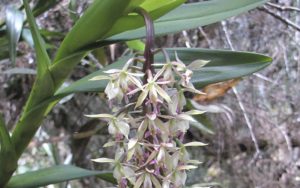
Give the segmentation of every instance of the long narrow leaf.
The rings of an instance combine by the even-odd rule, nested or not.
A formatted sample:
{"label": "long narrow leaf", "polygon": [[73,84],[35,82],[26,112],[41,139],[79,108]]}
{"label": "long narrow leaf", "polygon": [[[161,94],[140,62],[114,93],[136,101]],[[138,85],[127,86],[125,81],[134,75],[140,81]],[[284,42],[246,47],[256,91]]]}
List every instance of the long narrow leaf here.
{"label": "long narrow leaf", "polygon": [[[24,109],[24,111],[13,132],[12,138],[12,142],[16,149],[17,158],[19,158],[38,129],[45,116],[53,106],[51,105],[56,101],[51,98],[56,90],[67,77],[86,52],[68,55],[63,54],[63,57],[58,60],[55,64],[55,66],[47,67],[42,67],[44,71],[40,71],[38,68],[38,75],[29,98]],[[83,16],[86,22],[92,21],[93,25],[90,22],[91,27],[103,19],[105,19],[103,25],[99,26],[105,31],[107,26],[108,27],[112,26],[122,13],[122,10],[125,9],[127,4],[129,0],[102,0],[96,2],[105,2],[106,7],[96,7],[99,8],[90,13],[90,17]],[[45,50],[40,36],[33,18],[32,13],[29,8],[28,2],[24,0],[24,3],[29,22],[31,27],[30,29],[34,39],[37,55],[38,65],[41,67],[40,60],[45,60],[43,65],[48,64],[48,58]],[[90,33],[73,34],[76,36],[83,38]],[[75,37],[67,46],[76,44],[78,38]],[[110,11],[116,6],[121,7],[119,12]],[[79,31],[85,30],[91,28],[80,27]],[[73,56],[77,56],[76,60]],[[66,62],[61,61],[66,59]],[[84,22],[83,26],[86,26]]]}
{"label": "long narrow leaf", "polygon": [[53,78],[49,70],[50,60],[45,48],[44,42],[40,34],[34,19],[32,12],[30,8],[27,0],[23,0],[23,2],[27,16],[27,19],[29,24],[33,39],[36,53],[37,61],[37,76],[28,100],[25,107],[21,117],[16,126],[13,132],[12,138],[12,142],[16,150],[17,158],[20,157],[38,128],[43,118],[43,115],[47,108],[41,109],[33,116],[27,114],[29,111],[46,99],[52,96],[54,92],[54,85]]}
{"label": "long narrow leaf", "polygon": [[94,2],[85,13],[77,22],[73,28],[68,34],[65,38],[60,47],[57,53],[54,64],[51,67],[51,71],[55,80],[55,88],[57,89],[63,82],[67,77],[72,70],[75,65],[83,58],[87,51],[81,51],[81,48],[88,44],[92,43],[103,38],[105,34],[109,31],[120,17],[122,17],[123,13],[130,2],[130,0],[102,0],[100,1],[94,1]]}
{"label": "long narrow leaf", "polygon": [[[235,52],[222,50],[192,49],[178,48],[176,49],[167,49],[172,60],[176,59],[175,58],[175,50],[179,57],[184,63],[188,64],[195,60],[200,59],[205,60],[209,60],[210,62],[198,71],[194,71],[194,74],[192,78],[192,82],[198,87],[196,88],[201,88],[209,84],[244,76],[255,72],[269,65],[272,59],[266,56],[254,53],[242,52]],[[87,76],[72,84],[68,87],[60,90],[55,94],[60,95],[65,95],[78,92],[102,92],[105,88],[107,81],[90,81],[92,77],[103,75],[103,71],[108,69],[115,68],[121,68],[126,61],[122,58],[121,60],[107,67],[103,70],[98,71]],[[156,57],[156,62],[163,62],[164,60],[161,54]]]}
{"label": "long narrow leaf", "polygon": [[11,142],[9,134],[7,129],[5,125],[5,123],[1,114],[0,115],[0,147],[1,145],[0,149],[1,153],[5,150],[8,150],[11,146]]}
{"label": "long narrow leaf", "polygon": [[8,6],[6,10],[6,19],[7,33],[9,40],[9,47],[10,59],[13,65],[15,65],[16,58],[17,52],[16,54],[17,45],[18,41],[19,41],[23,26],[24,16],[22,12],[15,8],[11,6]]}
{"label": "long narrow leaf", "polygon": [[117,19],[121,16],[130,2],[130,0],[98,0],[93,3],[84,14],[76,23],[72,29],[65,38],[60,47],[57,53],[55,62],[80,50],[80,48],[97,40],[101,40],[105,34],[109,31],[114,24]]}
{"label": "long narrow leaf", "polygon": [[44,41],[41,36],[40,34],[32,12],[29,7],[28,0],[23,0],[28,22],[29,24],[32,37],[34,44],[36,54],[37,70],[37,77],[31,94],[26,105],[25,110],[31,108],[35,105],[39,103],[46,98],[48,98],[54,91],[54,83],[53,78],[49,70],[49,67],[51,63],[50,59],[47,53]]}
{"label": "long narrow leaf", "polygon": [[10,178],[10,177],[13,173],[17,167],[17,163],[15,159],[16,159],[16,154],[15,149],[11,142],[10,136],[7,129],[5,125],[5,123],[2,117],[2,115],[0,115],[0,168],[1,166],[0,175],[0,187],[4,187],[4,186]]}
{"label": "long narrow leaf", "polygon": [[0,60],[4,59],[9,58],[9,42],[7,38],[8,37],[0,37]]}
{"label": "long narrow leaf", "polygon": [[115,183],[115,179],[113,177],[111,172],[97,171],[92,171],[80,168],[73,166],[66,165],[62,165],[60,166],[56,166],[44,169],[26,173],[24,174],[13,176],[10,182],[8,183],[7,188],[32,188],[44,186],[51,184],[54,184],[63,182],[71,180],[83,178],[92,176],[96,176],[106,181],[113,183]]}
{"label": "long narrow leaf", "polygon": [[251,74],[260,70],[271,64],[272,60],[270,57],[261,54],[246,52],[235,52],[223,50],[197,49],[176,48],[174,49],[168,49],[171,59],[175,58],[175,51],[183,62],[188,64],[198,59],[211,61],[199,70],[194,71],[192,81],[197,88],[201,88],[209,84],[215,83],[231,79],[245,76]]}
{"label": "long narrow leaf", "polygon": [[105,68],[91,74],[76,82],[65,88],[61,89],[58,90],[55,95],[59,95],[64,96],[74,92],[84,92],[89,91],[94,92],[103,91],[106,86],[107,82],[106,80],[100,81],[89,81],[89,79],[93,78],[93,77],[105,74],[104,71],[111,69],[117,68],[121,68],[125,63],[128,59],[128,58],[124,57],[126,58],[122,58],[118,61],[110,65],[105,67]]}
{"label": "long narrow leaf", "polygon": [[[235,16],[242,13],[261,5],[268,1],[264,0],[210,0],[212,1],[207,1],[196,3],[187,4],[179,7],[154,22],[156,35],[163,35],[171,33],[179,32],[183,30],[191,29],[206,25],[220,21],[230,17]],[[122,33],[118,35],[113,36],[105,41],[105,43],[118,41],[131,40],[139,38],[145,37],[145,32],[144,28],[140,28]]]}
{"label": "long narrow leaf", "polygon": [[35,47],[37,59],[37,62],[38,74],[42,74],[47,71],[48,68],[51,62],[46,50],[44,41],[43,40],[39,32],[37,25],[34,20],[36,20],[35,19],[31,11],[27,0],[23,0],[24,5],[28,21],[30,26],[33,39]]}
{"label": "long narrow leaf", "polygon": [[[154,20],[164,15],[170,11],[174,9],[186,1],[187,0],[148,0],[144,2],[146,3],[141,4],[141,7],[145,9],[151,16],[152,19]],[[106,38],[109,36],[113,36],[113,35],[126,31],[138,28],[143,26],[144,24],[143,18],[140,15],[136,14],[130,14],[120,18],[114,26],[110,30],[105,37]]]}
{"label": "long narrow leaf", "polygon": [[7,70],[6,70],[2,72],[0,72],[0,74],[10,74],[8,75],[15,74],[23,74],[28,75],[28,74],[32,75],[36,75],[36,70],[28,68],[12,68]]}
{"label": "long narrow leaf", "polygon": [[[125,15],[124,11],[126,6],[121,5],[131,5],[135,1],[123,0],[117,0],[113,1],[109,0],[103,0],[101,1],[95,1],[94,3],[78,21],[63,42],[56,56],[54,65],[51,67],[51,71],[55,80],[56,86],[60,86],[62,82],[68,75],[70,71],[80,60],[86,52],[88,52],[91,45],[92,44],[116,33],[119,33],[129,29],[140,27],[144,24],[142,17],[136,14]],[[163,6],[158,7],[156,10],[152,10],[150,13],[153,18],[157,18],[161,16],[165,13],[173,9],[185,1],[186,0],[174,0],[168,1],[164,0]],[[70,62],[70,56],[74,56]],[[68,58],[67,62],[62,60]],[[94,24],[96,23],[101,23],[101,25]],[[74,55],[79,53],[83,55]],[[156,0],[152,2],[154,3],[158,1]],[[149,6],[148,2],[145,6]],[[156,6],[152,6],[151,9]]]}

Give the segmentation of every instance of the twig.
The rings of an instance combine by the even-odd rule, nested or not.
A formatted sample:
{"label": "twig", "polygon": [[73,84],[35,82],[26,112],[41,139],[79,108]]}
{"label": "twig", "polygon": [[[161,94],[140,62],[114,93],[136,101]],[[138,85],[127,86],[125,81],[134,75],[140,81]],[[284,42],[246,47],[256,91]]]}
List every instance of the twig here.
{"label": "twig", "polygon": [[212,43],[207,34],[203,29],[204,28],[200,27],[198,28],[200,32],[203,36],[206,41],[207,41],[209,48],[211,48],[212,44]]}
{"label": "twig", "polygon": [[281,126],[276,124],[276,126],[279,131],[282,135],[287,145],[287,148],[290,154],[290,160],[293,160],[293,149],[291,139],[288,135],[288,134],[285,128]]}
{"label": "twig", "polygon": [[273,7],[280,10],[281,11],[295,11],[300,12],[300,9],[296,7],[290,6],[284,6],[277,4],[269,2],[265,4],[272,7]]}
{"label": "twig", "polygon": [[242,111],[248,127],[249,128],[251,137],[254,144],[255,145],[256,153],[254,158],[256,158],[260,153],[260,151],[258,143],[254,133],[252,124],[251,123],[247,113],[245,109],[244,105],[238,92],[236,88],[237,87],[234,87],[232,88],[235,95],[238,101],[240,107]]}
{"label": "twig", "polygon": [[184,37],[186,47],[189,48],[191,48],[191,43],[190,39],[186,30],[183,30],[182,33]]}
{"label": "twig", "polygon": [[66,142],[66,140],[67,140],[71,137],[69,136],[64,135],[62,136],[58,136],[45,139],[41,140],[34,140],[30,143],[28,147],[29,149],[36,148],[40,147],[41,146],[46,143],[53,143],[51,144],[62,142]]}
{"label": "twig", "polygon": [[[247,126],[250,131],[250,134],[256,150],[256,152],[254,156],[252,161],[248,164],[252,164],[253,161],[260,155],[260,151],[257,139],[256,138],[253,129],[253,127],[246,111],[244,105],[238,92],[235,86],[233,87],[232,88],[234,93],[236,97],[240,107],[243,113],[243,115],[245,119]],[[226,40],[232,51],[234,51],[234,48],[229,35],[226,23],[225,21],[222,21],[222,27],[225,34]]]}
{"label": "twig", "polygon": [[234,48],[228,32],[226,21],[222,21],[221,24],[222,24],[222,28],[225,34],[225,38],[227,43],[228,43],[229,46],[232,51],[235,51],[235,48]]}
{"label": "twig", "polygon": [[112,57],[110,57],[112,61],[115,61],[116,57],[116,44],[111,44],[110,46],[109,44],[110,56]]}
{"label": "twig", "polygon": [[289,26],[298,31],[299,33],[300,31],[300,26],[288,19],[283,17],[270,9],[266,6],[261,7],[263,8],[259,8],[259,10],[263,11],[269,14],[275,18],[279,20],[288,26]]}
{"label": "twig", "polygon": [[101,69],[105,68],[103,66],[95,56],[91,53],[90,53],[87,55],[90,60],[97,66],[97,68]]}
{"label": "twig", "polygon": [[253,75],[263,80],[271,83],[277,85],[278,83],[277,82],[272,80],[273,79],[267,78],[267,77],[263,75],[258,73],[254,73]]}

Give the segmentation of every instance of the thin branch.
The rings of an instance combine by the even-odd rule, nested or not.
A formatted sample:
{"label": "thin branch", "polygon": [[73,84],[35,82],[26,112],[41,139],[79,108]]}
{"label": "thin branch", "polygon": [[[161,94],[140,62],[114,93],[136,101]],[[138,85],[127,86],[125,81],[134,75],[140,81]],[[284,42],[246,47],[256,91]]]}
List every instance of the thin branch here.
{"label": "thin branch", "polygon": [[246,123],[250,131],[250,134],[253,142],[255,146],[256,152],[256,156],[260,154],[260,151],[257,139],[256,138],[254,133],[252,124],[251,123],[245,108],[240,96],[236,88],[237,87],[234,87],[232,88],[235,95],[238,101],[240,107],[243,113],[244,117],[246,121]]}
{"label": "thin branch", "polygon": [[[97,67],[97,68],[102,69],[103,69],[103,66],[97,58],[91,53],[90,53],[87,55],[91,62],[92,61]],[[103,63],[105,63],[104,61]]]}
{"label": "thin branch", "polygon": [[[253,161],[260,155],[260,151],[257,139],[256,138],[253,129],[253,127],[247,113],[243,103],[239,94],[235,86],[231,88],[232,89],[236,97],[241,110],[242,110],[243,114],[244,117],[247,125],[250,132],[251,138],[254,144],[256,151],[256,152],[252,161]],[[232,51],[234,51],[234,48],[230,38],[226,23],[225,21],[222,21],[222,27],[225,34],[226,40]],[[250,164],[252,163],[251,161]]]}
{"label": "thin branch", "polygon": [[226,21],[222,21],[221,24],[222,24],[222,28],[225,34],[225,38],[227,43],[232,51],[235,51],[235,48],[234,48],[231,40],[230,37],[227,27]]}
{"label": "thin branch", "polygon": [[186,47],[189,48],[193,47],[191,46],[191,42],[187,32],[186,30],[183,30],[182,33],[184,37]]}
{"label": "thin branch", "polygon": [[269,14],[275,18],[279,20],[288,26],[290,26],[291,27],[299,32],[300,32],[300,26],[288,19],[284,17],[283,17],[267,7],[268,6],[264,6],[261,8],[258,9],[262,11],[263,11]]}
{"label": "thin branch", "polygon": [[273,84],[278,85],[278,83],[277,82],[272,80],[273,79],[268,78],[265,76],[261,74],[257,73],[253,73],[253,75],[267,82],[269,82]]}
{"label": "thin branch", "polygon": [[212,44],[212,43],[205,31],[204,31],[202,27],[200,27],[198,28],[200,32],[206,41],[207,41],[209,48],[211,48]]}
{"label": "thin branch", "polygon": [[300,9],[298,7],[288,6],[284,6],[277,4],[269,2],[265,4],[272,7],[273,7],[280,10],[281,11],[295,11],[300,12]]}
{"label": "thin branch", "polygon": [[294,159],[293,158],[293,148],[291,139],[288,134],[285,128],[287,128],[276,124],[275,123],[276,127],[282,135],[287,145],[287,148],[290,154],[290,160]]}

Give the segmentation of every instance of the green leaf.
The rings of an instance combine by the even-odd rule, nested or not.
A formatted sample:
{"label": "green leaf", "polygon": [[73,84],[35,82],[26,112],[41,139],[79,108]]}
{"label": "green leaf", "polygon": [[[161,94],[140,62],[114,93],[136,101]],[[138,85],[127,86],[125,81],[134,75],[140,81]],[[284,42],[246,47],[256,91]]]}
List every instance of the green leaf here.
{"label": "green leaf", "polygon": [[[144,22],[142,17],[136,14],[131,14],[126,16],[123,14],[126,8],[132,1],[128,0],[117,0],[113,1],[109,0],[104,0],[100,1],[94,1],[94,2],[85,13],[77,22],[73,28],[68,34],[62,43],[57,53],[54,64],[51,67],[56,86],[60,86],[62,82],[69,74],[72,69],[86,53],[91,49],[95,49],[93,45],[96,41],[100,41],[109,36],[113,35],[115,33],[119,33],[131,29],[143,26]],[[164,0],[163,6],[151,12],[151,16],[155,18],[162,16],[166,12],[167,12],[181,4],[184,0],[176,0],[168,1]],[[63,61],[63,59],[68,59],[67,61]],[[96,23],[102,23],[100,24],[94,24]],[[82,56],[79,55],[81,52]]]}
{"label": "green leaf", "polygon": [[[187,0],[148,0],[144,2],[146,3],[141,4],[141,8],[142,6],[150,15],[153,20],[154,20],[164,15],[168,12],[174,9],[186,1]],[[132,13],[127,15],[120,18],[116,23],[110,30],[105,37],[106,38],[110,36],[112,36],[122,32],[138,28],[144,26],[144,22],[143,18],[139,15],[135,13]],[[144,30],[141,31],[145,34]]]}
{"label": "green leaf", "polygon": [[56,56],[55,61],[57,61],[73,53],[77,52],[83,47],[98,40],[103,39],[104,35],[110,30],[116,21],[116,20],[120,18],[131,0],[98,0],[93,2],[85,12],[83,16],[78,20],[72,29],[67,35],[61,45],[58,51]]}
{"label": "green leaf", "polygon": [[37,65],[38,73],[39,75],[43,74],[47,71],[49,66],[51,63],[50,59],[47,53],[45,46],[45,44],[39,32],[37,24],[35,23],[35,19],[31,11],[27,0],[23,0],[24,5],[27,17],[28,23],[29,21],[30,28],[32,35],[35,47],[36,54],[37,58]]}
{"label": "green leaf", "polygon": [[79,14],[76,13],[77,7],[77,0],[70,0],[69,3],[69,7],[68,5],[69,10],[69,14],[71,19],[75,22],[79,19]]}
{"label": "green leaf", "polygon": [[8,150],[11,146],[11,142],[9,134],[4,122],[4,120],[1,114],[0,115],[0,147],[1,145],[0,149],[1,153],[5,150]]}
{"label": "green leaf", "polygon": [[263,55],[255,53],[245,52],[235,52],[223,50],[196,49],[177,48],[173,49],[168,49],[171,58],[175,58],[175,51],[177,52],[178,56],[183,62],[188,64],[198,59],[207,60],[211,61],[209,63],[199,70],[195,71],[192,78],[192,81],[197,88],[201,88],[209,84],[215,83],[223,81],[241,77],[251,74],[260,70],[264,68],[270,64],[272,60],[270,57]]}
{"label": "green leaf", "polygon": [[29,45],[30,46],[33,48],[34,48],[34,43],[32,35],[30,30],[25,28],[24,28],[22,32],[22,37]]}
{"label": "green leaf", "polygon": [[[19,158],[38,129],[44,117],[54,105],[58,97],[53,99],[53,95],[55,91],[64,81],[73,69],[73,68],[86,53],[86,51],[68,54],[69,50],[73,50],[80,46],[80,42],[84,41],[85,37],[91,35],[101,35],[106,33],[106,30],[108,30],[122,14],[122,10],[125,9],[129,0],[117,0],[113,1],[109,0],[103,0],[99,1],[95,1],[96,5],[101,5],[95,7],[93,6],[78,20],[77,24],[81,23],[81,25],[75,25],[73,29],[66,38],[65,42],[60,49],[65,48],[61,52],[61,57],[50,67],[47,66],[44,73],[38,70],[37,78],[25,107],[24,111],[14,130],[12,137],[12,142],[16,149],[17,157]],[[38,31],[31,12],[29,8],[28,2],[24,0],[24,3],[31,29],[37,53],[38,63],[41,63],[42,55],[47,55],[44,47],[41,42],[42,41]],[[94,27],[96,22],[97,27]]]}
{"label": "green leaf", "polygon": [[36,23],[28,3],[28,0],[23,0],[28,22],[30,26],[30,29],[32,37],[34,44],[37,60],[37,77],[30,96],[28,101],[26,104],[25,111],[25,113],[27,108],[31,108],[35,105],[39,103],[46,98],[47,98],[52,95],[50,94],[55,92],[54,91],[54,85],[51,73],[50,74],[49,67],[51,63],[51,62],[46,50],[45,44],[40,34]]}
{"label": "green leaf", "polygon": [[1,113],[0,116],[0,168],[1,166],[0,175],[0,187],[4,187],[4,186],[10,178],[10,177],[13,173],[17,167],[16,155],[15,148],[13,147],[9,133],[5,125],[4,120],[2,117]]}
{"label": "green leaf", "polygon": [[231,51],[223,50],[197,49],[176,48],[172,49],[167,49],[170,55],[171,59],[175,59],[175,52],[177,52],[178,56],[184,63],[188,64],[198,59],[211,61],[199,70],[193,72],[192,81],[197,88],[201,88],[209,84],[215,83],[231,79],[236,78],[242,77],[253,73],[258,71],[264,68],[270,64],[272,60],[270,57],[256,53]]}
{"label": "green leaf", "polygon": [[46,51],[44,42],[40,34],[31,11],[27,0],[23,0],[28,22],[29,23],[35,48],[37,60],[37,76],[28,100],[25,107],[21,117],[16,126],[13,132],[12,138],[12,142],[16,150],[17,158],[21,155],[35,133],[38,128],[41,121],[42,121],[43,117],[38,118],[38,115],[42,115],[46,109],[41,109],[34,115],[29,114],[27,113],[48,98],[52,96],[54,92],[54,84],[52,75],[49,70],[50,59]]}
{"label": "green leaf", "polygon": [[0,40],[0,60],[4,59],[9,58],[9,46],[8,42],[9,44],[7,37],[1,37]]}
{"label": "green leaf", "polygon": [[[64,34],[60,33],[61,32],[49,31],[44,29],[40,29],[42,30],[39,30],[40,35],[44,37],[43,38],[52,37],[56,39],[60,39],[64,37]],[[22,37],[33,49],[34,47],[34,41],[30,30],[25,28],[24,28],[22,32]],[[44,45],[46,49],[56,48],[57,47],[53,45],[48,43],[45,43]],[[53,38],[49,39],[51,40]]]}
{"label": "green leaf", "polygon": [[[179,32],[183,30],[191,29],[206,25],[220,21],[247,11],[261,5],[268,1],[264,0],[212,0],[210,1],[205,1],[197,3],[192,3],[183,5],[172,11],[167,14],[154,22],[155,26],[155,32],[157,36],[166,34]],[[129,31],[113,36],[105,41],[104,43],[112,43],[118,41],[131,40],[145,37],[145,29],[143,28],[133,30]],[[99,43],[100,47],[102,45],[100,41]]]}
{"label": "green leaf", "polygon": [[127,45],[130,49],[138,51],[142,51],[142,53],[145,49],[145,43],[140,40],[134,40],[126,42]]}
{"label": "green leaf", "polygon": [[120,17],[122,17],[123,13],[130,2],[130,0],[113,0],[115,1],[107,0],[98,0],[93,3],[84,14],[77,22],[70,32],[67,35],[61,45],[57,53],[54,64],[51,67],[51,71],[55,80],[56,90],[60,86],[67,77],[74,67],[86,54],[88,50],[80,50],[85,46],[98,40],[103,39],[105,34],[109,31]]}
{"label": "green leaf", "polygon": [[51,184],[54,184],[66,181],[83,178],[92,176],[96,176],[106,181],[113,183],[115,183],[115,179],[113,177],[111,172],[99,171],[94,171],[88,170],[73,166],[65,165],[59,165],[61,166],[56,166],[44,169],[26,173],[24,174],[13,176],[11,180],[9,182],[7,186],[7,188],[34,188],[44,186]]}
{"label": "green leaf", "polygon": [[23,26],[24,16],[22,12],[15,8],[11,6],[8,6],[6,10],[6,20],[7,32],[9,40],[9,47],[10,59],[13,65],[15,65],[16,58],[17,52],[17,45],[20,38]]}
{"label": "green leaf", "polygon": [[147,0],[131,0],[131,1],[128,6],[124,12],[124,14],[127,14],[135,10],[136,8],[140,6],[140,4],[141,4]]}
{"label": "green leaf", "polygon": [[65,35],[63,33],[56,31],[50,31],[45,29],[41,29],[40,32],[42,36],[47,37],[53,37],[60,38],[64,38]]}
{"label": "green leaf", "polygon": [[[182,1],[184,0],[178,1],[180,0],[148,0],[141,4],[141,6],[142,8],[149,12],[152,11],[157,10],[155,11],[160,11],[164,10],[161,8],[166,7],[167,7],[171,5],[172,3],[174,7],[174,4],[180,5],[181,4],[185,2],[186,2],[186,0]],[[163,11],[164,12],[160,12],[164,14],[166,13],[166,12]]]}
{"label": "green leaf", "polygon": [[[237,52],[221,50],[195,49],[178,48],[176,49],[166,49],[168,52],[172,60],[175,60],[175,50],[178,56],[184,63],[188,64],[198,59],[211,61],[198,71],[194,71],[192,81],[197,88],[201,88],[209,84],[227,80],[240,77],[245,76],[260,70],[265,67],[269,65],[272,60],[271,58],[266,56],[254,53],[244,52]],[[90,81],[92,77],[103,75],[103,71],[113,68],[121,68],[124,64],[126,62],[126,58],[118,61],[119,62],[114,63],[102,70],[93,73],[75,82],[66,88],[59,90],[55,95],[67,95],[72,93],[81,92],[101,92],[105,89],[107,81]],[[156,62],[164,62],[164,57],[160,54],[155,57]]]}
{"label": "green leaf", "polygon": [[65,96],[72,93],[79,92],[87,92],[85,91],[95,92],[104,91],[105,86],[106,88],[107,80],[97,81],[93,81],[89,79],[96,77],[94,76],[108,75],[103,72],[110,69],[119,68],[121,68],[129,58],[127,57],[125,57],[118,60],[118,61],[105,67],[105,68],[95,72],[73,83],[69,86],[58,90],[55,95]]}
{"label": "green leaf", "polygon": [[16,67],[14,68],[13,68],[6,70],[2,72],[0,72],[0,74],[10,74],[8,75],[15,74],[24,74],[29,75],[27,74],[36,75],[36,70],[28,68],[20,68]]}

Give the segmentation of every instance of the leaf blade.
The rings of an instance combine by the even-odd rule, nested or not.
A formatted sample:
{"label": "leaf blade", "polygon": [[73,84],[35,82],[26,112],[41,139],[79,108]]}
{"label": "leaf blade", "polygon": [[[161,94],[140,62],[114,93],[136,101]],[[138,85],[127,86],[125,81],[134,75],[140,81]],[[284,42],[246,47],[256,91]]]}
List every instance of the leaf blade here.
{"label": "leaf blade", "polygon": [[[97,40],[101,40],[104,36],[111,28],[119,17],[121,17],[126,8],[130,2],[130,0],[113,0],[115,1],[107,0],[102,0],[100,1],[96,1],[88,8],[84,14],[75,24],[72,29],[67,35],[61,45],[56,55],[55,62],[71,54],[79,51],[83,47]],[[98,24],[95,23],[102,23]]]}
{"label": "leaf blade", "polygon": [[63,82],[67,77],[72,70],[75,65],[86,55],[89,49],[82,49],[83,47],[103,38],[119,18],[123,16],[123,13],[130,2],[130,0],[102,0],[100,1],[95,1],[88,9],[84,14],[76,23],[72,29],[67,35],[63,41],[57,53],[53,64],[50,68],[51,72],[53,73],[53,77],[55,81],[55,88],[57,89]]}
{"label": "leaf blade", "polygon": [[23,26],[24,16],[22,12],[15,8],[11,6],[8,6],[6,10],[6,20],[7,32],[9,40],[9,47],[10,59],[14,67],[15,64],[17,52],[17,45],[21,35]]}
{"label": "leaf blade", "polygon": [[241,77],[251,74],[260,70],[266,67],[271,64],[272,60],[270,57],[261,54],[249,52],[231,51],[223,50],[197,49],[176,48],[167,50],[170,54],[170,58],[175,58],[175,50],[179,57],[184,63],[189,64],[195,60],[200,59],[208,60],[211,61],[199,70],[194,71],[193,76],[191,80],[196,88],[201,88],[209,84]]}
{"label": "leaf blade", "polygon": [[5,185],[10,178],[13,173],[17,167],[16,154],[14,146],[12,145],[11,138],[7,129],[5,125],[4,118],[3,120],[1,113],[0,116],[0,168],[1,166],[0,175],[0,185],[1,187]]}
{"label": "leaf blade", "polygon": [[115,181],[113,177],[111,172],[99,171],[94,171],[88,170],[73,166],[65,165],[59,165],[61,166],[57,166],[44,169],[26,173],[24,174],[13,176],[11,180],[6,187],[11,188],[27,188],[45,186],[51,184],[53,184],[71,180],[83,178],[92,176],[96,176],[100,178],[110,182],[115,183]]}
{"label": "leaf blade", "polygon": [[17,68],[13,68],[3,71],[4,72],[0,72],[0,74],[10,74],[8,75],[15,74],[23,74],[28,75],[26,74],[32,75],[36,75],[36,70],[28,68],[19,68],[15,67]]}
{"label": "leaf blade", "polygon": [[[175,50],[179,57],[184,63],[188,64],[198,59],[210,60],[211,61],[201,69],[193,73],[192,81],[197,88],[201,88],[209,84],[244,76],[260,70],[265,67],[269,65],[272,59],[266,56],[260,54],[245,52],[237,52],[222,50],[196,49],[174,48],[176,49],[166,49],[169,54],[171,59],[175,59]],[[88,80],[98,75],[102,75],[104,70],[107,70],[113,68],[121,68],[125,62],[122,58],[121,60],[108,66],[104,69],[93,73],[75,82],[68,87],[60,90],[55,95],[66,95],[70,94],[74,92],[103,92],[106,86],[107,81],[90,81]],[[160,54],[155,57],[155,62],[164,62],[163,56]]]}
{"label": "leaf blade", "polygon": [[39,30],[34,17],[27,0],[23,0],[23,2],[25,9],[27,17],[28,23],[29,21],[30,28],[32,35],[35,47],[36,54],[37,58],[37,69],[38,75],[41,75],[47,72],[48,68],[51,63],[51,62],[45,47],[45,43],[41,36],[39,32]]}
{"label": "leaf blade", "polygon": [[[266,0],[211,0],[213,1],[208,1],[196,3],[192,3],[181,6],[162,17],[154,22],[156,36],[163,35],[171,33],[175,33],[183,30],[196,28],[202,26],[214,23],[230,17],[234,16],[252,9],[266,2]],[[111,37],[105,41],[106,43],[120,41],[128,40],[132,40],[145,37],[145,32],[144,28],[140,28],[134,30],[128,31]]]}
{"label": "leaf blade", "polygon": [[[145,1],[142,5],[141,3],[141,7],[147,11],[153,20],[154,20],[162,16],[168,12],[174,9],[186,1],[187,0],[152,0],[151,2],[149,1]],[[144,22],[142,17],[136,14],[130,14],[120,18],[107,34],[105,38],[130,30],[138,28],[143,26]],[[145,33],[144,30],[141,32]]]}

